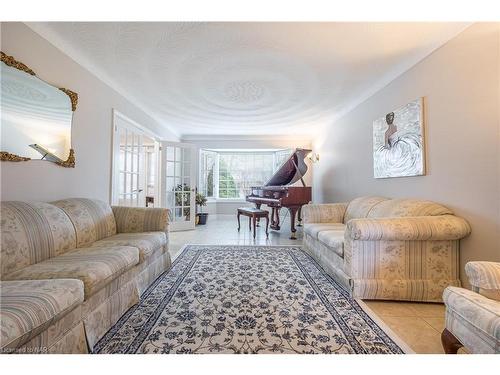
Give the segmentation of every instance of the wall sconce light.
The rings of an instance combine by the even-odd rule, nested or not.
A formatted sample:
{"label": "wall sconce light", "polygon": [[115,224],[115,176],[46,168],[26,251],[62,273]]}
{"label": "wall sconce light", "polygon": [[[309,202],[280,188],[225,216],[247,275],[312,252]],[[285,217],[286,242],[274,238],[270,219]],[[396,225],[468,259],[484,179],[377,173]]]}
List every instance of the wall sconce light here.
{"label": "wall sconce light", "polygon": [[307,157],[312,163],[316,163],[319,162],[320,158],[318,153],[312,152],[310,152],[307,156]]}

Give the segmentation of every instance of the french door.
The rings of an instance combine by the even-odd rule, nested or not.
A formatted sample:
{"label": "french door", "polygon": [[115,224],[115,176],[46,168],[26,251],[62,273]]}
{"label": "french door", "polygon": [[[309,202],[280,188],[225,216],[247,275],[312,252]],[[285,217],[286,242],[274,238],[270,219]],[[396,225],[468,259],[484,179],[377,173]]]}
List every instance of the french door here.
{"label": "french door", "polygon": [[158,195],[157,191],[158,187],[156,180],[158,173],[158,166],[159,144],[154,138],[145,132],[145,130],[132,120],[114,110],[113,115],[113,154],[111,200],[113,205],[140,207],[158,205],[157,199]]}
{"label": "french door", "polygon": [[162,206],[170,209],[170,230],[175,231],[195,229],[195,194],[196,172],[195,168],[196,154],[196,148],[191,144],[164,141],[160,143],[162,148],[161,156],[162,160],[161,167],[161,178],[162,182],[161,186]]}

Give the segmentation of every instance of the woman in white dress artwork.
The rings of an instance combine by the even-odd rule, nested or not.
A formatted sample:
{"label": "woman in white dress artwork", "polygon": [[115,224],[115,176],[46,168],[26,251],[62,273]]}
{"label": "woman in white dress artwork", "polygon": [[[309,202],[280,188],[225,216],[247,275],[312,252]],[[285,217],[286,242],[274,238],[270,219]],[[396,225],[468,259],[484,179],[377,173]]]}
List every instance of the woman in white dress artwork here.
{"label": "woman in white dress artwork", "polygon": [[423,149],[421,119],[421,104],[419,99],[393,112],[388,113],[385,117],[374,122],[374,178],[398,177],[422,175],[424,173],[423,166]]}

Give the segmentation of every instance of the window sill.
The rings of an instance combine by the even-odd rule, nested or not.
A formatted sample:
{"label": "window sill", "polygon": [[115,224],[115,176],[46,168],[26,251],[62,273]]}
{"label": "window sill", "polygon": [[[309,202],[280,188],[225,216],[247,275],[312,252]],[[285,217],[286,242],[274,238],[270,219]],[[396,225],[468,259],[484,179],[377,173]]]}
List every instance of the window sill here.
{"label": "window sill", "polygon": [[217,199],[212,199],[207,202],[209,203],[246,203],[246,200],[242,198],[215,198]]}

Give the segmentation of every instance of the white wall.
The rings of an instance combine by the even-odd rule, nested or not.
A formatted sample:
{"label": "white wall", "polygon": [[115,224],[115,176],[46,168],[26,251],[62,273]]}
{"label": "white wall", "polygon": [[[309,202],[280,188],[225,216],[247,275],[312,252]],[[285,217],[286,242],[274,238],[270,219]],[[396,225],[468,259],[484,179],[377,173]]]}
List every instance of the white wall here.
{"label": "white wall", "polygon": [[48,201],[70,197],[87,197],[110,201],[111,163],[112,110],[114,108],[167,140],[177,140],[177,138],[152,118],[123,97],[22,23],[1,23],[1,50],[27,65],[36,72],[40,78],[58,87],[65,87],[78,93],[79,97],[77,109],[74,114],[72,132],[72,143],[76,156],[76,169],[63,168],[47,161],[33,161],[16,163],[1,162],[1,200],[25,200]]}
{"label": "white wall", "polygon": [[[330,126],[312,143],[321,156],[321,161],[314,167],[314,200],[318,202],[339,202],[365,195],[381,195],[389,197],[413,197],[433,200],[449,207],[469,221],[472,227],[472,235],[462,241],[461,256],[462,271],[465,263],[470,260],[500,261],[500,62],[500,24],[475,24],[456,37]],[[427,175],[420,177],[381,179],[373,179],[372,138],[372,121],[418,97],[425,97]],[[461,281],[465,281],[464,272]]]}

